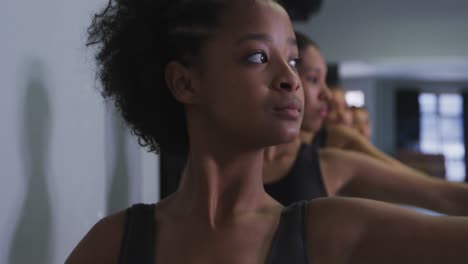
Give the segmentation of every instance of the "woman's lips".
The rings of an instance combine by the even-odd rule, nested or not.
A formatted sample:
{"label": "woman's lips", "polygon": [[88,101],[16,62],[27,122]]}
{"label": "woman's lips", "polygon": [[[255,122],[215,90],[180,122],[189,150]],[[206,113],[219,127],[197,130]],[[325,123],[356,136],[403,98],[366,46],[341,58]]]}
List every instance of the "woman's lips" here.
{"label": "woman's lips", "polygon": [[284,119],[291,120],[296,120],[300,118],[301,116],[301,111],[297,110],[299,109],[284,108],[282,109],[276,109],[274,110],[276,115]]}
{"label": "woman's lips", "polygon": [[302,108],[301,104],[299,100],[293,100],[277,105],[273,108],[274,113],[279,117],[288,120],[298,120],[301,116],[302,112]]}
{"label": "woman's lips", "polygon": [[326,108],[323,108],[319,110],[319,114],[321,118],[325,118],[327,116],[328,112]]}

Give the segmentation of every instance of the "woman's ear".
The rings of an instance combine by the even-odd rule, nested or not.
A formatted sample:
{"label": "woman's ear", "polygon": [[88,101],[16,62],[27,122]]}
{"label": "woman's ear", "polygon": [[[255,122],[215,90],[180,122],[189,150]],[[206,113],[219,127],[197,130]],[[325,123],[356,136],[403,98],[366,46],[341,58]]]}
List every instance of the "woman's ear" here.
{"label": "woman's ear", "polygon": [[193,84],[192,73],[190,69],[180,63],[176,61],[171,61],[166,65],[165,72],[165,80],[168,87],[172,94],[176,99],[178,101],[185,104],[194,104],[196,101],[196,90]]}

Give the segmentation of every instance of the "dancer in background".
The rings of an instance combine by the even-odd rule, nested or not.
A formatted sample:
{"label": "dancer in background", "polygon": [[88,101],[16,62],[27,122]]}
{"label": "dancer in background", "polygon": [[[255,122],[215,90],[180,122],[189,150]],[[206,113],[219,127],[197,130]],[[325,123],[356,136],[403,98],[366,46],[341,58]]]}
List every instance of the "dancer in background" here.
{"label": "dancer in background", "polygon": [[353,124],[352,122],[352,127],[360,134],[370,142],[372,136],[372,132],[369,113],[367,108],[362,106],[363,107],[351,107],[352,116]]}
{"label": "dancer in background", "polygon": [[[449,182],[431,177],[401,164],[395,165],[380,160],[359,152],[330,147],[320,148],[311,143],[315,135],[322,125],[325,118],[331,94],[325,83],[326,65],[315,43],[304,35],[300,33],[296,33],[301,61],[299,72],[304,89],[305,98],[304,119],[302,124],[300,137],[291,143],[270,147],[265,151],[264,166],[264,174],[265,188],[269,194],[282,203],[288,205],[298,201],[330,196],[345,196],[367,198],[395,203],[412,205],[451,215],[468,215],[468,185]],[[357,136],[367,144],[363,137]]]}

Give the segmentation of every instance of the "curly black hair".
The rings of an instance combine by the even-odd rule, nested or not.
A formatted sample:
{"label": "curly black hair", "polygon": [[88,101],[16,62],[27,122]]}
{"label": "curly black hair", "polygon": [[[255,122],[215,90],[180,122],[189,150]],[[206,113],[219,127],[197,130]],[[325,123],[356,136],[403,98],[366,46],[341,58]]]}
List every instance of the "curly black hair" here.
{"label": "curly black hair", "polygon": [[164,73],[166,65],[171,61],[177,61],[188,67],[195,65],[201,47],[219,23],[219,18],[231,0],[110,0],[105,8],[95,15],[88,29],[88,35],[87,46],[97,46],[97,52],[95,56],[97,66],[97,77],[101,83],[100,90],[104,98],[113,100],[116,106],[131,129],[132,133],[136,135],[141,146],[147,147],[150,152],[187,153],[188,149],[188,136],[184,106],[173,98],[166,84]]}

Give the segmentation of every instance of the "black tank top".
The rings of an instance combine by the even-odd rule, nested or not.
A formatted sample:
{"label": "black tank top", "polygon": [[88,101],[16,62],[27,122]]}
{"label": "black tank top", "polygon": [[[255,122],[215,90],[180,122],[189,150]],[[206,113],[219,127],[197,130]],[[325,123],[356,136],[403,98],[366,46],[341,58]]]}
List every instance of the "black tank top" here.
{"label": "black tank top", "polygon": [[327,135],[328,132],[325,126],[322,126],[319,130],[315,135],[312,142],[312,145],[314,145],[319,148],[324,148],[326,147]]}
{"label": "black tank top", "polygon": [[286,206],[298,201],[304,200],[308,201],[317,198],[328,196],[323,182],[320,166],[318,148],[314,145],[310,145],[302,144],[298,152],[297,157],[287,175],[279,180],[271,183],[265,184],[264,186],[267,193],[279,202]]}
{"label": "black tank top", "polygon": [[[308,264],[308,248],[306,236],[307,210],[307,202],[301,201],[283,209],[278,227],[273,238],[270,250],[266,260],[266,264]],[[124,233],[121,245],[121,249],[118,264],[154,264],[154,205],[141,204],[137,204],[127,209],[127,216]]]}

